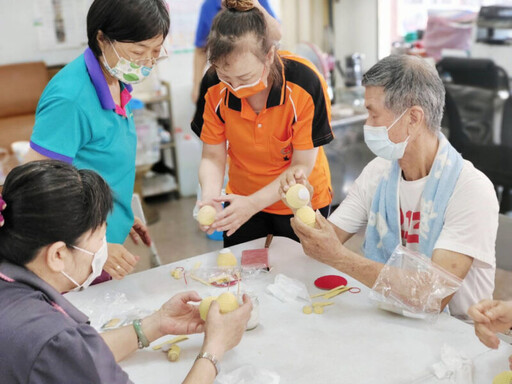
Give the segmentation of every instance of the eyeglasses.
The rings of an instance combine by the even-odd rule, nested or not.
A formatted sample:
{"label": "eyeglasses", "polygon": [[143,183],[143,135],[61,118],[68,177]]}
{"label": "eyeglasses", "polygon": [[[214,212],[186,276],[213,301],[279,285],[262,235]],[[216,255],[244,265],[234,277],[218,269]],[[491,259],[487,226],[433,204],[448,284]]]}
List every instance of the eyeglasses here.
{"label": "eyeglasses", "polygon": [[[168,53],[164,46],[162,46],[160,50],[159,56],[155,58],[155,57],[138,59],[134,59],[128,55],[127,59],[131,62],[139,66],[153,66],[163,61],[168,58]],[[113,39],[110,43],[114,51],[118,57],[119,58],[121,57],[120,56],[113,44],[114,40]]]}

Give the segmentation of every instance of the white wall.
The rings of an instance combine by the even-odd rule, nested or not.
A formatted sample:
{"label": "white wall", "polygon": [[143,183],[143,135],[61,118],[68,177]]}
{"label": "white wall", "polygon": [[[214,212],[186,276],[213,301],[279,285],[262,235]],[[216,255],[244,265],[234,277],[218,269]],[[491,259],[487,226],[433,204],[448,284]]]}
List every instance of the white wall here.
{"label": "white wall", "polygon": [[[37,0],[0,0],[0,65],[14,63],[33,61],[43,61],[48,65],[65,64],[72,60],[84,50],[85,46],[80,48],[70,49],[63,49],[51,51],[41,51],[39,48],[37,30],[34,26],[35,11],[34,4]],[[83,22],[85,29],[85,18]]]}
{"label": "white wall", "polygon": [[378,59],[381,59],[387,56],[391,53],[392,40],[391,36],[392,26],[392,19],[393,21],[392,12],[392,0],[378,0]]}
{"label": "white wall", "polygon": [[280,17],[282,28],[282,39],[280,45],[282,49],[293,51],[298,43],[305,42],[311,42],[325,50],[324,25],[327,24],[326,16],[327,10],[327,5],[325,0],[280,0],[279,8],[281,13]]}
{"label": "white wall", "polygon": [[335,53],[336,57],[344,64],[344,57],[355,52],[363,53],[365,57],[363,61],[363,69],[367,70],[378,61],[378,0],[339,0],[334,3]]}

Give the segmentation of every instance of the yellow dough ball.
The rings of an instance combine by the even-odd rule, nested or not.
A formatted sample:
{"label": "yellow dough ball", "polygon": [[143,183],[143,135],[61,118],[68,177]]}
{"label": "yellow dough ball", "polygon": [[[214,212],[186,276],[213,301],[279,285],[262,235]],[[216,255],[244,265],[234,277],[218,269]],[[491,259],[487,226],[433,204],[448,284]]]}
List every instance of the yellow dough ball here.
{"label": "yellow dough ball", "polygon": [[512,371],[505,371],[501,373],[494,377],[492,384],[511,384],[512,382]]}
{"label": "yellow dough ball", "polygon": [[176,268],[171,272],[171,276],[176,279],[181,279],[183,276],[183,270],[181,269]]}
{"label": "yellow dough ball", "polygon": [[221,313],[228,313],[232,311],[233,311],[239,307],[239,304],[236,297],[232,293],[228,292],[226,292],[222,294],[215,300],[219,303]]}
{"label": "yellow dough ball", "polygon": [[304,206],[308,204],[310,200],[310,195],[308,189],[304,185],[300,184],[296,184],[290,187],[286,193],[286,201],[289,206],[296,209]]}
{"label": "yellow dough ball", "polygon": [[216,213],[216,209],[213,207],[209,205],[204,205],[199,211],[197,216],[197,220],[200,224],[204,226],[208,226],[212,224],[214,222]]}
{"label": "yellow dough ball", "polygon": [[302,309],[304,314],[310,314],[314,311],[313,310],[312,306],[308,305],[307,305],[302,308],[304,309]]}
{"label": "yellow dough ball", "polygon": [[220,251],[217,260],[217,265],[220,267],[229,267],[236,266],[237,264],[237,260],[233,253],[231,252],[229,248],[225,248]]}
{"label": "yellow dough ball", "polygon": [[206,320],[211,303],[215,300],[219,303],[220,311],[222,313],[228,313],[238,308],[239,304],[236,298],[231,292],[226,292],[217,297],[213,296],[204,298],[201,302],[199,306],[199,310],[201,319]]}
{"label": "yellow dough ball", "polygon": [[313,310],[314,312],[314,313],[318,314],[322,314],[324,312],[324,308],[321,306],[314,306]]}
{"label": "yellow dough ball", "polygon": [[168,352],[167,351],[168,360],[172,362],[177,361],[179,358],[181,349],[180,348],[178,345],[173,344],[170,348]]}
{"label": "yellow dough ball", "polygon": [[199,307],[200,316],[202,320],[206,321],[207,315],[212,301],[216,300],[218,298],[214,296],[210,296],[203,299],[200,304]]}
{"label": "yellow dough ball", "polygon": [[308,206],[305,206],[300,208],[296,211],[295,216],[307,225],[313,227],[315,226],[316,218],[315,212],[312,208]]}

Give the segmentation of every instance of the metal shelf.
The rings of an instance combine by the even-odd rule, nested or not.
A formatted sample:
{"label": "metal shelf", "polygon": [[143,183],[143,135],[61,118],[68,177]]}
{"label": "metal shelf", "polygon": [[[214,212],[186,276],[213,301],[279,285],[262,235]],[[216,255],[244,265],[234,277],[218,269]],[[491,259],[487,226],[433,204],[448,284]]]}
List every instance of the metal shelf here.
{"label": "metal shelf", "polygon": [[[169,132],[171,137],[170,142],[163,143],[160,145],[161,159],[164,159],[164,150],[170,150],[174,171],[174,176],[176,187],[172,190],[166,190],[161,193],[177,191],[179,198],[180,193],[179,174],[176,149],[176,142],[174,128],[172,109],[171,92],[171,86],[169,82],[161,81],[163,92],[153,93],[141,92],[135,96],[147,105],[160,104],[166,105],[167,112],[168,116],[159,116],[160,119],[164,119],[168,121]],[[157,193],[152,193],[147,196],[155,195]]]}

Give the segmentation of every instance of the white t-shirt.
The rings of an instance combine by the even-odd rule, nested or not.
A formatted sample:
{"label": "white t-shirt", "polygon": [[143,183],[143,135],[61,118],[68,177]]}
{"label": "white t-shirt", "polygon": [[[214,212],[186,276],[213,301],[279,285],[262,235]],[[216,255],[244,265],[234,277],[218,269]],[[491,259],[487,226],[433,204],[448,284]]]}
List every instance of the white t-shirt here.
{"label": "white t-shirt", "polygon": [[407,181],[401,176],[399,187],[400,215],[402,245],[407,247],[412,250],[419,251],[419,240],[420,208],[421,196],[428,177],[413,181]]}
{"label": "white t-shirt", "polygon": [[[443,249],[464,254],[473,258],[473,263],[465,278],[461,287],[449,303],[450,314],[457,317],[467,318],[467,310],[473,304],[485,299],[491,299],[494,290],[495,264],[495,243],[498,225],[499,207],[494,187],[488,178],[468,161],[464,160],[463,167],[445,212],[445,221],[440,235],[435,244],[434,249]],[[346,198],[329,218],[330,222],[348,233],[355,233],[366,226],[374,194],[383,174],[389,172],[391,162],[377,157],[366,166],[351,188]],[[409,183],[401,177],[399,190],[402,230],[402,243],[409,249],[418,250],[419,218],[419,210],[421,194],[425,186],[427,177]]]}

